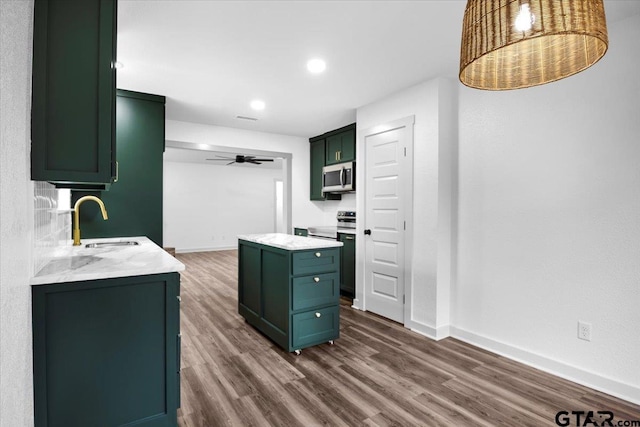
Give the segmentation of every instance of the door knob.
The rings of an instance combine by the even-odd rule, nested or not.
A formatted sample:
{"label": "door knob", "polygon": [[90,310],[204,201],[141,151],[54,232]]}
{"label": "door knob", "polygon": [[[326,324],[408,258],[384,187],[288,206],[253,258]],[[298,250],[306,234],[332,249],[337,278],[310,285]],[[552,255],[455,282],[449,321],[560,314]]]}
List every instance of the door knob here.
{"label": "door knob", "polygon": [[365,235],[371,235],[371,230],[369,229],[365,229],[364,232]]}

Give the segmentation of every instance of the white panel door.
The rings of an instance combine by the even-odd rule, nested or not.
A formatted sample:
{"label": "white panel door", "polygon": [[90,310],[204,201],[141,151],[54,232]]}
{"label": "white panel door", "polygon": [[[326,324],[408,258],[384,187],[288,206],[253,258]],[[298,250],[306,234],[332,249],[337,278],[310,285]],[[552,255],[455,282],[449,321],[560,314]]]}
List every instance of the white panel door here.
{"label": "white panel door", "polygon": [[404,281],[405,231],[404,198],[412,195],[404,194],[405,182],[408,178],[404,169],[407,132],[405,126],[372,135],[365,135],[365,230],[370,230],[371,234],[365,236],[365,293],[366,309],[397,322],[404,323]]}

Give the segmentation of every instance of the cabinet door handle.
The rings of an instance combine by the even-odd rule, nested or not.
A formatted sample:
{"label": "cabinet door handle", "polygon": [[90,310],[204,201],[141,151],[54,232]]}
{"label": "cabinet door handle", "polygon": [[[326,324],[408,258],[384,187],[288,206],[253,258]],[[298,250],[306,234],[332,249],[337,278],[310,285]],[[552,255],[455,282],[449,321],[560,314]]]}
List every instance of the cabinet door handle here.
{"label": "cabinet door handle", "polygon": [[321,253],[320,252],[316,252],[315,255],[315,256],[319,258],[320,256],[321,258]]}
{"label": "cabinet door handle", "polygon": [[320,318],[321,317],[321,313],[317,312],[315,314],[316,318]]}
{"label": "cabinet door handle", "polygon": [[345,236],[345,239],[348,240],[352,240],[354,239],[353,236]]}
{"label": "cabinet door handle", "polygon": [[182,302],[181,297],[182,296],[176,296],[177,299],[180,304]]}
{"label": "cabinet door handle", "polygon": [[116,163],[116,174],[115,178],[113,182],[118,182],[119,176],[119,163],[118,161],[114,162]]}
{"label": "cabinet door handle", "polygon": [[320,278],[318,277],[314,277],[313,279],[315,283],[318,283],[320,280]]}
{"label": "cabinet door handle", "polygon": [[341,160],[341,151],[338,151],[338,160]]}

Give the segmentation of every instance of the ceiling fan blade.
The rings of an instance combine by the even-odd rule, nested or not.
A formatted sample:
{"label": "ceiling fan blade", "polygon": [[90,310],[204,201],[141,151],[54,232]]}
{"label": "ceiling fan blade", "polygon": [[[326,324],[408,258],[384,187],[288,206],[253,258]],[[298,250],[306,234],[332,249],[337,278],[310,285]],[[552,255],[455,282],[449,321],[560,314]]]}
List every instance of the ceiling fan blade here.
{"label": "ceiling fan blade", "polygon": [[233,161],[228,163],[226,164],[229,165],[236,163],[237,162]]}
{"label": "ceiling fan blade", "polygon": [[272,162],[275,160],[271,159],[263,159],[255,158],[251,160],[253,160],[263,162]]}
{"label": "ceiling fan blade", "polygon": [[261,163],[253,159],[248,159],[250,160],[245,160],[246,163],[259,164],[257,165],[261,164]]}
{"label": "ceiling fan blade", "polygon": [[222,161],[233,160],[231,159],[223,159],[225,158],[213,159],[208,158],[205,160],[212,161]]}

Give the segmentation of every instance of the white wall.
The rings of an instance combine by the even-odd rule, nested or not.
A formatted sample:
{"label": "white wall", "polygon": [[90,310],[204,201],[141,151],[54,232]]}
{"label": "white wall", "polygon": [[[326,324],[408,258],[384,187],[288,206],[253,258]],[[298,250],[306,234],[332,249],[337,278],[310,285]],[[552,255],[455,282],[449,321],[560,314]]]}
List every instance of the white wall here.
{"label": "white wall", "polygon": [[282,169],[266,168],[258,166],[223,166],[181,162],[170,162],[164,161],[164,172],[163,210],[164,216],[164,244],[181,252],[237,248],[237,234],[268,233],[275,232],[275,179],[282,179]]}
{"label": "white wall", "polygon": [[[357,109],[357,149],[358,161],[362,164],[365,151],[363,133],[366,129],[398,120],[410,116],[415,115],[413,153],[413,223],[408,226],[413,255],[412,264],[411,291],[407,296],[407,302],[410,306],[411,318],[404,321],[406,326],[435,338],[447,336],[449,324],[449,293],[451,273],[451,214],[452,192],[451,188],[454,171],[453,157],[456,147],[455,87],[451,81],[444,79],[436,79],[412,87],[370,104]],[[362,304],[363,292],[364,267],[364,239],[358,239],[357,288],[355,306]],[[364,192],[358,192],[357,197],[357,211],[364,212]],[[363,182],[364,175],[364,167],[358,169],[358,182]],[[359,221],[359,229],[364,229],[363,221]]]}
{"label": "white wall", "polygon": [[[459,194],[457,281],[452,297],[454,335],[475,343],[640,402],[640,189],[640,48],[640,15],[609,25],[610,48],[601,62],[580,74],[555,83],[519,91],[497,93],[460,89]],[[592,323],[592,342],[577,340],[577,320]]]}
{"label": "white wall", "polygon": [[244,149],[265,150],[292,154],[292,227],[303,227],[327,224],[327,220],[332,216],[333,220],[329,224],[335,224],[335,211],[340,206],[354,206],[347,196],[346,202],[313,202],[309,200],[309,145],[308,138],[274,134],[216,126],[170,120],[166,121],[166,139],[168,140]]}
{"label": "white wall", "polygon": [[3,0],[0,5],[0,182],[0,427],[33,425],[31,302],[31,292],[29,282],[32,272],[31,256],[33,233],[33,187],[29,175],[30,119],[33,1],[8,2]]}

